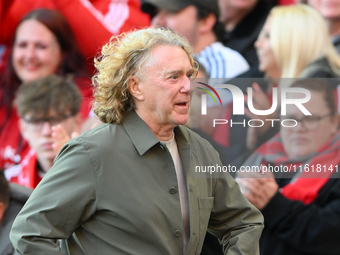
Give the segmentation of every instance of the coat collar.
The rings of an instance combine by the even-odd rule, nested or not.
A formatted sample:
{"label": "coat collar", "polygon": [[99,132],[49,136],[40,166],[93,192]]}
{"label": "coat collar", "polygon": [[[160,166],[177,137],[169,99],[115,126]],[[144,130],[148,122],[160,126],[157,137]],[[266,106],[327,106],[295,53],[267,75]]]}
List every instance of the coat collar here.
{"label": "coat collar", "polygon": [[[138,152],[141,156],[154,146],[160,142],[146,124],[137,114],[134,110],[125,113],[122,121],[122,125],[126,131]],[[179,149],[185,147],[186,149],[190,145],[189,140],[189,136],[188,132],[183,132],[184,127],[176,127],[174,131],[177,144]]]}

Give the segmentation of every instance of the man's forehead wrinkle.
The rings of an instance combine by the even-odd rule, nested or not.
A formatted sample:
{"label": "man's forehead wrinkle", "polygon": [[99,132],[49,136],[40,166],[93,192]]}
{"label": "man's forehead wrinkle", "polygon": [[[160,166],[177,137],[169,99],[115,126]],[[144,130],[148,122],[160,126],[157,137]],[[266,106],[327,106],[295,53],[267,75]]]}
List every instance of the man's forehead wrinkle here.
{"label": "man's forehead wrinkle", "polygon": [[183,70],[181,69],[173,69],[175,70],[170,70],[165,73],[169,74],[174,74],[183,73]]}

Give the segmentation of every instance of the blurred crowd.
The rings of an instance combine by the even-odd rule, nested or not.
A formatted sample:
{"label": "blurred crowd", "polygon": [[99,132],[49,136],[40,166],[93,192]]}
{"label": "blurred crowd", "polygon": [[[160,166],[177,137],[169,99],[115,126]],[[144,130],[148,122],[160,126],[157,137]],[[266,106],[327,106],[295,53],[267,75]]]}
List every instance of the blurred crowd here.
{"label": "blurred crowd", "polygon": [[[296,127],[284,127],[278,123],[266,122],[265,119],[282,119],[279,108],[267,115],[254,114],[246,107],[244,116],[232,115],[233,103],[229,90],[220,91],[221,106],[208,101],[209,116],[201,116],[199,102],[201,94],[195,89],[192,98],[191,118],[187,126],[209,141],[220,154],[223,163],[238,166],[290,166],[296,169],[306,169],[306,165],[333,170],[316,172],[267,173],[259,177],[258,173],[233,174],[240,186],[242,193],[264,214],[265,226],[260,242],[260,255],[329,254],[340,254],[340,242],[336,239],[340,234],[340,185],[338,167],[340,160],[339,106],[340,64],[340,0],[310,0],[302,3],[286,0],[276,2],[266,0],[35,0],[0,0],[0,255],[15,254],[8,237],[11,225],[16,215],[31,193],[51,167],[54,159],[66,142],[102,123],[92,110],[93,88],[90,78],[95,74],[94,59],[112,36],[147,27],[163,27],[171,30],[186,38],[192,47],[199,66],[198,79],[210,84],[229,82],[239,87],[248,99],[248,87],[252,87],[252,103],[254,108],[260,110],[270,109],[272,104],[273,88],[299,87],[311,91],[311,100],[303,106],[312,114],[306,117],[294,104],[287,108],[287,118],[296,120]],[[254,119],[264,123],[261,127],[220,125],[213,129],[211,124],[214,119],[224,119],[238,123]],[[223,254],[217,238],[208,233],[201,254]],[[291,94],[292,98],[301,98],[296,94]]]}

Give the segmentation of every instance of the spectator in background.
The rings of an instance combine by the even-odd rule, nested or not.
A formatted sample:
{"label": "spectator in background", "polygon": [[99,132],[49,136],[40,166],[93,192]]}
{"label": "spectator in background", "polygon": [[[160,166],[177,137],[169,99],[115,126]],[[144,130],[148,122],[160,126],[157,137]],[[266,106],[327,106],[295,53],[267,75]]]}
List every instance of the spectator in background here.
{"label": "spectator in background", "polygon": [[328,0],[308,0],[308,4],[314,7],[321,15],[324,19],[333,43],[337,51],[339,55],[340,53],[340,1],[338,0],[326,1]]}
{"label": "spectator in background", "polygon": [[248,62],[251,67],[255,66],[256,69],[259,63],[254,44],[257,39],[270,10],[270,3],[266,0],[220,0],[218,1],[221,13],[220,20],[225,26],[226,31],[223,39],[224,45],[242,54],[242,55]]}
{"label": "spectator in background", "polygon": [[[340,59],[331,43],[325,23],[321,16],[311,6],[299,4],[299,5],[282,6],[274,7],[271,11],[261,32],[255,44],[260,63],[259,67],[268,79],[262,79],[260,86],[254,83],[257,79],[239,79],[231,80],[230,83],[239,86],[246,95],[246,88],[253,85],[253,92],[252,96],[254,108],[260,110],[266,110],[271,108],[272,104],[270,100],[272,88],[286,84],[292,80],[284,78],[340,78]],[[279,131],[278,126],[271,127],[271,122],[264,119],[276,119],[277,112],[271,115],[263,116],[256,115],[246,110],[247,116],[239,115],[232,115],[231,110],[227,110],[225,115],[216,117],[220,119],[231,119],[235,123],[251,119],[260,119],[264,121],[263,127],[252,127],[237,125],[231,127],[228,125],[219,125],[210,134],[216,141],[231,149],[230,154],[235,157],[242,155],[239,162],[233,164],[238,165],[255,149],[258,148],[261,144],[269,139]],[[330,86],[335,90],[340,83],[334,79],[330,82]],[[337,90],[333,91],[337,95]],[[232,105],[227,106],[231,109]]]}
{"label": "spectator in background", "polygon": [[57,76],[53,75],[27,83],[19,88],[14,102],[20,117],[19,123],[21,134],[28,142],[31,149],[24,158],[21,163],[5,170],[6,177],[10,182],[14,182],[31,188],[35,188],[46,173],[53,165],[53,161],[59,151],[54,151],[54,144],[60,142],[53,139],[52,134],[52,126],[61,125],[69,136],[74,132],[79,132],[81,124],[81,117],[79,113],[81,101],[81,96],[79,91],[76,86],[72,82]]}
{"label": "spectator in background", "polygon": [[197,55],[198,60],[205,66],[209,74],[210,78],[232,78],[248,70],[249,66],[246,60],[238,52],[226,47],[221,43],[224,32],[224,28],[222,24],[219,20],[219,8],[216,0],[176,0],[172,1],[164,0],[145,0],[141,7],[143,11],[149,13],[152,17],[152,27],[165,27],[179,34],[187,39]]}
{"label": "spectator in background", "polygon": [[12,255],[17,254],[14,249],[9,239],[9,234],[14,220],[16,216],[19,212],[27,200],[33,190],[13,183],[9,185],[3,173],[0,169],[0,255]]}
{"label": "spectator in background", "polygon": [[114,0],[90,0],[86,1],[78,0],[12,0],[11,3],[6,0],[0,0],[0,3],[4,8],[0,17],[0,43],[10,47],[12,38],[19,22],[25,15],[35,9],[42,8],[47,8],[57,10],[63,14],[69,24],[78,43],[81,51],[85,59],[89,61],[91,71],[93,68],[93,58],[98,52],[103,44],[107,42],[111,37],[125,31],[129,31],[134,28],[140,28],[150,25],[150,18],[140,10],[140,0],[128,0],[124,1]]}
{"label": "spectator in background", "polygon": [[[270,79],[268,86],[265,90],[271,91],[272,86],[285,85],[285,79],[278,80],[278,78],[340,78],[340,58],[330,40],[328,32],[325,23],[320,15],[312,7],[301,4],[297,5],[274,7],[271,11],[258,39],[255,44],[260,62],[259,69],[265,73]],[[259,128],[249,128],[247,137],[252,139],[248,140],[248,148],[255,148],[264,141],[268,139],[269,124]],[[258,85],[254,85],[253,101],[255,109],[270,109],[271,104],[266,94]],[[248,110],[248,116],[252,119],[261,119],[273,117],[274,116],[260,116],[252,114]],[[336,89],[339,83],[337,81],[333,84],[331,80],[330,86]],[[269,135],[274,135],[278,129],[271,129]],[[254,132],[251,136],[249,132]],[[286,86],[290,85],[286,83]]]}
{"label": "spectator in background", "polygon": [[12,50],[8,57],[8,63],[0,77],[0,168],[5,169],[19,163],[29,150],[29,146],[20,134],[18,126],[18,117],[12,103],[16,91],[22,83],[24,83],[53,74],[57,74],[62,76],[73,75],[75,84],[76,83],[82,94],[82,104],[81,111],[83,119],[87,117],[90,110],[90,104],[92,96],[92,90],[88,76],[89,76],[86,64],[78,48],[69,26],[63,16],[57,11],[45,9],[39,9],[30,13],[24,17],[17,28],[15,36]]}
{"label": "spectator in background", "polygon": [[[340,133],[338,129],[339,117],[337,113],[332,89],[326,84],[318,80],[307,79],[296,81],[293,87],[305,88],[311,92],[311,99],[303,105],[312,115],[307,117],[294,105],[287,106],[287,118],[282,115],[283,119],[294,119],[299,123],[294,127],[281,127],[280,133],[256,150],[243,165],[252,167],[259,166],[284,167],[297,170],[289,173],[282,171],[275,172],[276,180],[273,175],[268,173],[260,177],[256,175],[243,174],[237,179],[245,196],[263,213],[266,225],[260,240],[260,255],[300,255],[307,254],[322,255],[339,254],[340,248],[339,236],[340,232],[340,175],[338,170],[340,159]],[[301,94],[292,94],[290,98],[301,98]],[[242,178],[247,176],[252,178]]]}
{"label": "spectator in background", "polygon": [[260,59],[260,70],[266,73],[266,76],[272,78],[295,78],[299,77],[304,78],[306,77],[331,78],[337,77],[340,73],[340,59],[335,50],[329,38],[329,34],[324,21],[320,15],[312,8],[307,5],[301,4],[288,6],[274,7],[270,13],[267,20],[255,45]]}

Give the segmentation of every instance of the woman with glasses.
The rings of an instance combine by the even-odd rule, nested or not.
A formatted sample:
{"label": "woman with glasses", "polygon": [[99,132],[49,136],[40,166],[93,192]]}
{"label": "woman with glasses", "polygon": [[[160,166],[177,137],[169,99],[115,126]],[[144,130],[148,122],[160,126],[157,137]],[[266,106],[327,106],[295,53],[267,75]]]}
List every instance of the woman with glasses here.
{"label": "woman with glasses", "polygon": [[[287,115],[281,117],[281,122],[285,120],[279,133],[256,150],[246,161],[241,169],[254,169],[253,173],[240,173],[237,179],[245,196],[261,211],[264,216],[266,227],[263,232],[260,242],[260,250],[262,255],[294,255],[313,254],[318,255],[339,254],[340,248],[339,238],[340,234],[340,171],[339,167],[340,159],[340,144],[339,117],[336,111],[333,91],[328,85],[318,80],[307,79],[294,82],[293,87],[305,88],[311,92],[311,99],[303,105],[312,115],[305,115],[294,105],[287,106]],[[290,98],[298,98],[302,95],[295,94]]]}

